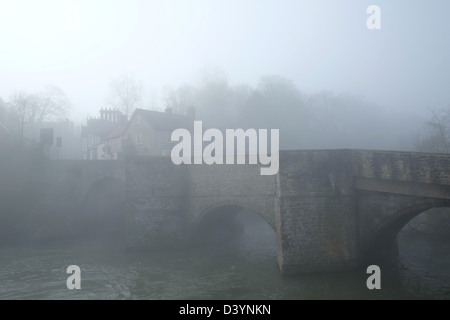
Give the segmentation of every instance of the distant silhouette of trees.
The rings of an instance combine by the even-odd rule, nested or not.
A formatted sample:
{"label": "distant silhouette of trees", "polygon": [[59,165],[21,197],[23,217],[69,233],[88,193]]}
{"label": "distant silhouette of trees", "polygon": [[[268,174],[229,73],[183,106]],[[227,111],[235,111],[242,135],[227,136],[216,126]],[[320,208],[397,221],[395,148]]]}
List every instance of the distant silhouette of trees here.
{"label": "distant silhouette of trees", "polygon": [[11,115],[17,119],[18,129],[20,140],[23,141],[24,127],[26,123],[40,123],[44,121],[61,120],[68,116],[71,104],[65,92],[53,85],[47,85],[42,91],[35,93],[30,93],[24,90],[17,90],[11,94],[10,98],[7,104],[9,106],[8,111]]}
{"label": "distant silhouette of trees", "polygon": [[35,96],[38,111],[35,116],[36,116],[35,121],[40,122],[52,120],[62,120],[69,115],[69,111],[71,107],[71,103],[66,93],[58,87],[53,85],[48,85]]}
{"label": "distant silhouette of trees", "polygon": [[239,116],[247,127],[280,129],[280,145],[282,149],[299,148],[304,137],[304,131],[307,118],[306,108],[303,95],[293,82],[288,79],[278,76],[271,75],[261,77],[256,88],[252,89],[246,103],[240,111]]}
{"label": "distant silhouette of trees", "polygon": [[123,75],[118,78],[111,81],[110,86],[110,91],[109,95],[107,99],[107,104],[111,106],[113,109],[117,109],[121,111],[127,118],[127,120],[131,116],[135,109],[142,100],[142,93],[143,89],[141,84],[133,77],[129,75]]}
{"label": "distant silhouette of trees", "polygon": [[188,108],[194,106],[196,110],[196,119],[204,121],[204,127],[213,127],[221,129],[231,128],[280,129],[280,149],[325,148],[341,147],[378,148],[392,142],[396,127],[391,124],[389,114],[384,113],[375,105],[367,102],[362,99],[346,93],[335,94],[329,91],[307,94],[303,93],[291,80],[277,75],[261,76],[256,86],[242,84],[232,85],[223,71],[214,69],[205,70],[196,85],[185,85],[176,89],[166,86],[163,90],[163,103],[178,113],[186,113]]}
{"label": "distant silhouette of trees", "polygon": [[422,132],[416,136],[414,141],[415,147],[418,151],[427,152],[450,153],[450,104],[447,108],[437,109],[429,109],[429,117]]}
{"label": "distant silhouette of trees", "polygon": [[[436,109],[429,109],[429,116],[421,133],[417,134],[414,140],[414,144],[417,151],[425,152],[444,153],[450,153],[450,105],[446,108]],[[437,237],[446,238],[450,238],[450,208],[432,208],[422,215],[412,220],[408,225],[408,229],[426,233]]]}

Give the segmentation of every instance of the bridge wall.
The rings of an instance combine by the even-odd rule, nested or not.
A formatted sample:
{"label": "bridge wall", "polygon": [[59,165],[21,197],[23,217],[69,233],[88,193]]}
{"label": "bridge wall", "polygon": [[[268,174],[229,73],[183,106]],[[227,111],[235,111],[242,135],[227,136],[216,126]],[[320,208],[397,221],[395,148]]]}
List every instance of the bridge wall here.
{"label": "bridge wall", "polygon": [[277,195],[276,218],[278,234],[280,235],[278,260],[282,274],[315,272],[353,268],[358,264],[360,259],[357,240],[357,220],[356,205],[349,152],[345,150],[324,150],[320,151],[298,151],[280,152],[280,170],[277,183]]}
{"label": "bridge wall", "polygon": [[397,234],[409,221],[419,214],[431,208],[438,207],[450,207],[450,200],[406,195],[381,192],[358,191],[358,211],[360,214],[360,230],[361,252],[364,260],[373,261],[375,262],[380,259],[389,258],[392,253],[396,253],[397,249]]}
{"label": "bridge wall", "polygon": [[280,170],[277,176],[261,176],[257,165],[220,165],[212,166],[200,165],[176,166],[171,163],[170,158],[146,158],[130,160],[126,165],[128,208],[128,246],[141,246],[184,243],[190,233],[206,214],[221,206],[232,205],[249,209],[262,216],[276,230],[278,246],[278,263],[283,274],[288,274],[350,269],[361,265],[367,253],[388,247],[402,226],[417,214],[432,207],[450,205],[450,155],[397,152],[353,150],[313,150],[309,151],[281,151],[280,156]]}
{"label": "bridge wall", "polygon": [[[39,186],[42,193],[38,206],[49,208],[59,203],[63,204],[68,208],[74,211],[78,211],[82,210],[82,204],[90,187],[100,180],[113,177],[124,182],[125,180],[124,163],[119,161],[91,161],[69,160],[52,160],[42,166],[39,173],[40,176],[39,181],[35,181]],[[45,208],[41,208],[40,210],[45,210]]]}
{"label": "bridge wall", "polygon": [[357,193],[359,228],[359,235],[361,246],[361,253],[365,259],[375,259],[385,256],[396,249],[396,238],[398,233],[404,225],[417,215],[433,207],[450,207],[450,155],[437,154],[360,150],[352,150],[353,175],[355,179],[354,185]]}
{"label": "bridge wall", "polygon": [[125,181],[123,162],[113,161],[48,160],[44,158],[34,158],[19,157],[2,161],[0,187],[2,196],[0,209],[2,213],[0,220],[4,221],[4,229],[0,230],[7,241],[35,241],[69,237],[79,235],[79,231],[85,229],[93,219],[84,219],[86,195],[90,192],[90,187],[100,180],[109,177],[113,177],[123,182]]}
{"label": "bridge wall", "polygon": [[396,248],[396,238],[398,233],[404,225],[418,214],[434,207],[446,207],[450,205],[450,156],[443,154],[435,154],[408,152],[357,150],[351,150],[355,190],[357,191],[359,226],[359,233],[361,241],[361,250],[364,257],[369,259],[383,255]]}
{"label": "bridge wall", "polygon": [[346,150],[350,154],[353,166],[352,170],[354,176],[379,179],[401,181],[408,181],[418,183],[423,183],[443,185],[450,185],[450,172],[449,168],[450,162],[450,155],[444,154],[436,154],[409,152],[381,151],[362,150]]}
{"label": "bridge wall", "polygon": [[174,165],[169,157],[142,157],[144,158],[129,159],[126,163],[125,171],[127,178],[127,207],[126,246],[131,247],[166,246],[176,246],[182,244],[185,239],[187,221],[186,210],[189,185],[189,179],[187,167]]}
{"label": "bridge wall", "polygon": [[189,183],[188,194],[189,198],[188,207],[188,221],[189,227],[195,227],[206,214],[221,206],[230,205],[236,205],[248,209],[261,216],[275,231],[275,202],[274,200],[276,192],[275,185],[275,176],[260,176],[260,165],[215,165],[211,166],[201,165],[192,165],[187,167],[189,178]]}
{"label": "bridge wall", "polygon": [[275,189],[273,176],[260,176],[259,166],[241,165],[217,165],[213,166],[193,165],[177,166],[172,164],[171,159],[167,157],[161,158],[154,157],[150,158],[140,158],[129,160],[126,165],[128,209],[127,246],[137,247],[141,246],[178,245],[185,242],[189,235],[201,221],[204,216],[213,210],[222,206],[231,205],[237,206],[251,210],[258,214],[264,219],[275,229],[274,206]]}

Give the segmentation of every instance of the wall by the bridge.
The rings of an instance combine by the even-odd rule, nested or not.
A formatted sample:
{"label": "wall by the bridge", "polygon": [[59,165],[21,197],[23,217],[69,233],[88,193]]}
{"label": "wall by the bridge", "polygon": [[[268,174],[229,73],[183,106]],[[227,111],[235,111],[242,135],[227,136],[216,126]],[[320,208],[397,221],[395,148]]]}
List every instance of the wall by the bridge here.
{"label": "wall by the bridge", "polygon": [[450,160],[450,155],[446,154],[439,154],[408,152],[385,151],[363,150],[345,150],[349,153],[352,164],[353,176],[378,179],[401,181],[442,185],[450,185],[450,172],[449,168]]}
{"label": "wall by the bridge", "polygon": [[186,231],[186,209],[188,184],[189,182],[186,167],[174,165],[169,157],[142,157],[130,159],[126,162],[125,170],[127,178],[127,210],[126,247],[178,246],[184,243]]}
{"label": "wall by the bridge", "polygon": [[218,207],[232,205],[247,209],[261,216],[274,230],[276,229],[274,212],[275,208],[275,197],[276,193],[275,184],[275,176],[262,176],[260,173],[260,165],[218,165],[214,166],[198,165],[194,165],[186,167],[189,179],[189,186],[186,191],[188,196],[187,212],[189,228],[193,228],[200,223],[204,216]]}
{"label": "wall by the bridge", "polygon": [[416,216],[432,208],[443,207],[450,207],[450,200],[390,193],[361,190],[357,194],[358,203],[359,221],[360,229],[359,236],[363,261],[372,264],[378,261],[392,258],[392,255],[398,254],[397,239],[397,235],[406,224]]}
{"label": "wall by the bridge", "polygon": [[245,208],[259,214],[277,232],[278,252],[278,263],[283,274],[302,273],[351,269],[361,264],[369,253],[383,250],[393,243],[400,228],[415,215],[431,207],[449,205],[450,195],[450,156],[399,152],[353,150],[280,151],[280,170],[276,176],[260,176],[259,165],[198,165],[176,166],[171,163],[170,158],[141,158],[128,161],[126,167],[128,198],[128,246],[175,245],[183,244],[207,214],[222,207]]}
{"label": "wall by the bridge", "polygon": [[[118,215],[121,214],[114,208],[125,202],[124,196],[125,184],[124,163],[119,161],[93,161],[71,160],[53,160],[46,163],[41,169],[40,174],[42,178],[36,183],[36,190],[40,190],[41,194],[38,201],[33,204],[33,208],[30,213],[33,226],[28,235],[33,239],[42,240],[55,238],[82,237],[94,235],[99,236],[108,232],[107,229],[113,229],[112,224],[113,220],[119,221]],[[118,230],[116,225],[114,231]]]}
{"label": "wall by the bridge", "polygon": [[331,270],[348,269],[355,267],[360,261],[357,240],[357,225],[356,204],[351,170],[350,153],[345,150],[322,150],[320,151],[296,151],[280,152],[280,170],[277,183],[277,202],[276,217],[278,233],[280,236],[278,258],[280,267],[283,274],[316,272]]}
{"label": "wall by the bridge", "polygon": [[[47,223],[61,220],[61,225],[52,229],[62,234],[74,231],[73,222],[89,207],[95,211],[95,198],[101,194],[104,199],[121,188],[109,188],[104,192],[98,189],[114,182],[126,182],[126,247],[153,246],[177,246],[185,244],[190,235],[208,214],[221,208],[248,209],[261,216],[277,233],[279,267],[284,274],[350,269],[361,264],[365,258],[373,253],[386,251],[391,247],[400,228],[414,216],[430,208],[450,206],[450,155],[354,150],[314,150],[309,151],[280,151],[280,170],[276,176],[260,176],[260,165],[174,165],[169,157],[153,157],[129,159],[125,162],[111,161],[53,161],[40,163],[39,168],[23,174],[23,186],[17,183],[17,173],[4,173],[3,177],[10,182],[5,187],[25,190],[17,194],[32,202],[27,206],[20,207],[29,211],[31,230],[40,237],[52,228]],[[4,188],[5,202],[11,197],[11,203],[22,201]],[[101,219],[109,218],[105,214]]]}
{"label": "wall by the bridge", "polygon": [[275,204],[274,200],[275,192],[274,176],[261,176],[259,166],[251,165],[218,165],[214,166],[198,165],[175,166],[169,157],[143,157],[128,160],[126,164],[128,210],[127,245],[132,247],[151,246],[177,246],[181,244],[185,244],[205,216],[216,209],[226,206],[231,206],[250,210],[259,215],[270,225],[275,229],[275,220],[274,216]]}
{"label": "wall by the bridge", "polygon": [[396,251],[397,245],[396,237],[401,228],[417,215],[431,208],[450,206],[450,155],[406,152],[359,150],[351,150],[353,167],[354,186],[357,193],[359,228],[359,239],[362,257],[366,260],[373,261],[380,258],[386,257]]}
{"label": "wall by the bridge", "polygon": [[[86,200],[91,192],[95,189],[99,182],[106,179],[115,179],[124,185],[125,178],[123,162],[113,161],[50,160],[43,158],[31,158],[26,161],[21,157],[17,160],[3,161],[0,170],[2,178],[0,185],[2,200],[0,204],[0,225],[6,229],[0,228],[0,240],[13,242],[18,241],[36,241],[74,237],[85,230],[94,222],[88,211],[92,209],[87,205]],[[99,185],[110,189],[111,180],[107,180],[106,185]],[[109,219],[106,215],[101,218],[102,222]]]}
{"label": "wall by the bridge", "polygon": [[433,207],[450,207],[450,155],[402,152],[359,150],[307,150],[280,152],[280,171],[277,177],[276,218],[279,239],[278,261],[283,274],[349,269],[357,266],[372,258],[378,258],[391,252],[396,246],[396,236],[404,225],[417,215]]}
{"label": "wall by the bridge", "polygon": [[351,169],[350,152],[343,150],[331,150],[329,151],[287,151],[280,154],[280,173],[276,176],[260,176],[260,165],[217,165],[213,166],[199,165],[176,166],[171,163],[170,158],[141,158],[128,161],[126,167],[129,217],[128,221],[127,244],[134,247],[160,245],[178,245],[184,243],[189,235],[207,214],[217,208],[230,205],[248,209],[260,215],[277,232],[278,250],[278,261],[283,274],[320,271],[352,268],[358,264],[356,206]]}

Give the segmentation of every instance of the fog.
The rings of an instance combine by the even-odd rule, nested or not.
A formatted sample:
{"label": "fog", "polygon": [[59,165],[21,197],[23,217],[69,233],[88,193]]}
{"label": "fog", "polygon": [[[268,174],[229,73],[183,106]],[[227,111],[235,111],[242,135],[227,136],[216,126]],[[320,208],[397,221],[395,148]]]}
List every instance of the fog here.
{"label": "fog", "polygon": [[[310,199],[315,198],[332,202],[342,196],[350,199],[348,206],[358,220],[350,227],[361,233],[360,222],[378,217],[359,218],[358,196],[370,194],[351,185],[357,176],[346,177],[344,186],[339,185],[347,167],[323,167],[319,153],[285,152],[285,173],[265,180],[252,180],[251,168],[210,171],[203,166],[175,166],[168,158],[172,144],[167,134],[179,123],[202,121],[204,129],[279,129],[279,147],[283,150],[349,148],[450,153],[450,18],[449,0],[368,1],[364,0],[170,0],[1,0],[0,5],[0,257],[7,257],[0,273],[0,299],[174,299],[433,298],[449,299],[448,272],[427,273],[442,253],[442,269],[449,270],[448,245],[425,237],[440,232],[447,241],[449,214],[442,199],[440,208],[410,222],[399,239],[410,267],[390,265],[388,289],[380,295],[367,291],[365,274],[356,269],[346,274],[332,272],[316,276],[300,276],[286,282],[280,272],[283,248],[294,247],[295,234],[282,234],[281,228],[305,219],[291,230],[311,233],[311,243],[316,242],[305,217],[321,206]],[[65,289],[66,266],[76,263],[91,277],[76,294]],[[337,231],[319,255],[340,255],[338,241],[350,241]],[[367,23],[373,13],[367,11],[370,4],[380,7],[380,28],[370,29]],[[310,181],[326,184],[319,192],[307,185],[297,194],[289,189]],[[150,132],[135,117],[142,109],[157,111],[146,118]],[[414,284],[425,277],[430,288],[417,293]],[[278,155],[271,140],[268,145],[278,169]],[[407,160],[394,172],[408,171]],[[379,153],[381,161],[388,161],[390,153]],[[294,199],[292,205],[280,204],[284,198]],[[313,223],[328,223],[325,215]],[[330,236],[325,228],[319,229],[322,237]],[[394,160],[382,167],[388,173]],[[422,257],[411,255],[417,248]],[[317,180],[309,177],[318,170]],[[123,160],[127,161],[88,161],[84,160]],[[242,146],[250,144],[244,137]]]}
{"label": "fog", "polygon": [[123,74],[130,74],[143,83],[144,91],[143,108],[165,108],[162,90],[167,84],[175,88],[185,84],[198,84],[204,69],[217,68],[224,72],[232,85],[245,84],[256,86],[261,76],[277,75],[291,80],[300,91],[307,95],[323,91],[344,92],[363,98],[391,115],[403,119],[399,124],[407,125],[425,113],[426,108],[446,106],[450,100],[448,88],[450,69],[448,61],[450,46],[446,32],[450,26],[447,17],[449,6],[447,1],[376,1],[381,9],[381,30],[369,30],[366,26],[368,1],[190,1],[19,1],[5,0],[0,5],[0,38],[2,42],[0,56],[0,96],[6,99],[14,89],[38,90],[48,83],[56,85],[66,92],[73,104],[70,116],[78,121],[84,121],[87,115],[96,115],[99,108],[105,105],[110,81]]}

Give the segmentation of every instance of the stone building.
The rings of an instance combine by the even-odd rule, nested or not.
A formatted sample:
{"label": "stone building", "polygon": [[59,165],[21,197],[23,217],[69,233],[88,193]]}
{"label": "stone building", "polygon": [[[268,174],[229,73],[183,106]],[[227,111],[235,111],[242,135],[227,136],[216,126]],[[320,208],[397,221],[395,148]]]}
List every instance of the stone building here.
{"label": "stone building", "polygon": [[98,160],[105,159],[105,154],[100,146],[111,137],[123,131],[127,124],[127,117],[117,110],[107,109],[100,109],[100,117],[89,118],[86,125],[81,128],[81,146],[83,159],[88,160]]}
{"label": "stone building", "polygon": [[175,143],[171,141],[171,135],[173,130],[180,128],[192,129],[193,123],[193,112],[187,115],[174,114],[169,107],[163,112],[141,109],[136,109],[125,127],[118,128],[110,133],[110,135],[98,143],[96,150],[97,159],[111,160],[120,159],[127,155],[152,156],[170,156],[171,150]]}

